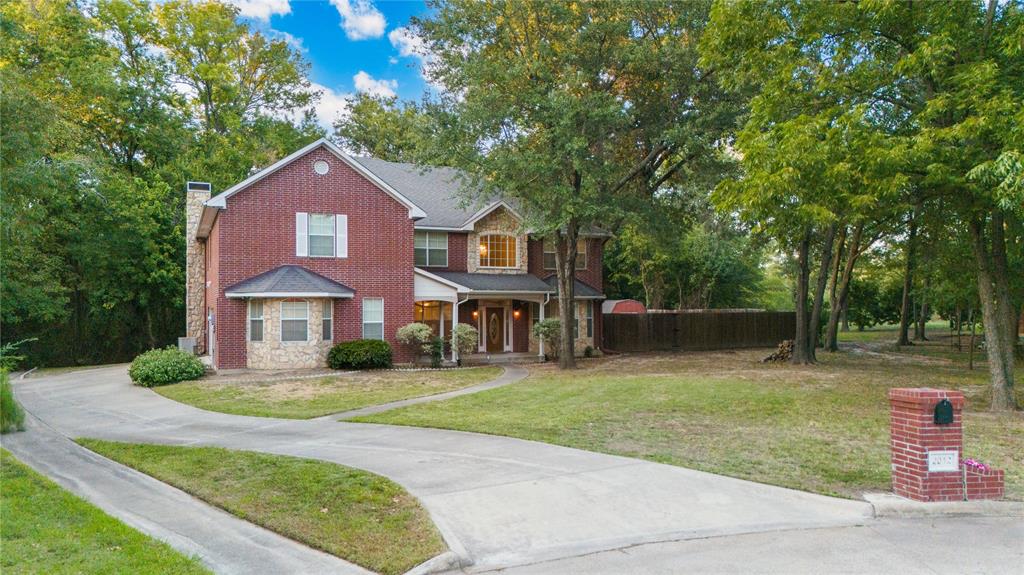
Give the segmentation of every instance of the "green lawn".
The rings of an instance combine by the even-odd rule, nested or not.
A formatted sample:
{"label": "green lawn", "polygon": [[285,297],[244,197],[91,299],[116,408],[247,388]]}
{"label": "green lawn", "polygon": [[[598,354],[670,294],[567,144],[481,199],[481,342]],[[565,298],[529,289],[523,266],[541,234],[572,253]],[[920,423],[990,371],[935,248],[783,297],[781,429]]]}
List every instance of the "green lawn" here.
{"label": "green lawn", "polygon": [[548,365],[531,368],[531,376],[519,384],[436,403],[424,404],[355,419],[359,421],[445,428],[512,436],[662,462],[821,493],[855,497],[864,491],[889,489],[888,412],[887,391],[889,387],[925,386],[962,389],[967,397],[965,424],[965,454],[1007,470],[1007,497],[1024,500],[1024,413],[994,415],[987,412],[989,397],[984,360],[974,372],[947,358],[883,353],[819,353],[820,365],[803,367],[759,363],[769,350],[634,355],[583,362],[581,369],[566,374]]}
{"label": "green lawn", "polygon": [[483,367],[435,371],[371,371],[319,378],[270,382],[220,383],[213,381],[195,381],[154,388],[156,392],[166,397],[207,410],[234,414],[269,417],[304,419],[410,398],[436,394],[485,382],[498,376],[502,369],[495,367]]}
{"label": "green lawn", "polygon": [[335,464],[292,457],[206,447],[185,447],[122,443],[80,438],[79,443],[94,451],[179,488],[246,520],[379,573],[398,574],[444,551],[445,545],[429,517],[418,501],[393,482],[377,475]]}
{"label": "green lawn", "polygon": [[166,544],[146,536],[68,492],[18,461],[7,450],[0,450],[0,518],[0,539],[2,546],[0,557],[0,572],[13,574],[144,573],[179,574],[197,574],[210,573],[195,559],[189,559]]}

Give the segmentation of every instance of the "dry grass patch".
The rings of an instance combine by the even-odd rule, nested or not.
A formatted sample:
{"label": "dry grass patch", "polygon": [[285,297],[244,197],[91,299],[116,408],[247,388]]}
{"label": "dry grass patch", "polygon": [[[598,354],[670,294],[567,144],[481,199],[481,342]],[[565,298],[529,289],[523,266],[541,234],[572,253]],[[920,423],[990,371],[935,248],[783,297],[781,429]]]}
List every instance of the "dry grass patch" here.
{"label": "dry grass patch", "polygon": [[[796,366],[759,363],[771,350],[640,354],[582,361],[580,369],[565,373],[550,365],[531,367],[531,377],[517,385],[431,404],[425,404],[359,418],[355,421],[436,427],[506,435],[662,462],[821,493],[854,497],[865,491],[889,489],[888,389],[892,387],[934,387],[961,389],[966,395],[965,454],[1007,470],[1007,497],[1024,500],[1024,413],[994,414],[987,411],[989,399],[988,374],[983,363],[970,372],[958,356],[945,361],[917,360],[910,353],[920,354],[924,346],[916,346],[906,355],[893,351],[878,355],[820,353],[818,366]],[[952,353],[930,348],[931,355]]]}
{"label": "dry grass patch", "polygon": [[166,397],[206,410],[243,415],[286,418],[306,419],[409,398],[426,396],[471,386],[493,379],[501,373],[501,367],[481,367],[434,371],[370,371],[332,375],[323,377],[264,382],[252,381],[219,382],[215,381],[192,381],[157,388],[153,390]]}

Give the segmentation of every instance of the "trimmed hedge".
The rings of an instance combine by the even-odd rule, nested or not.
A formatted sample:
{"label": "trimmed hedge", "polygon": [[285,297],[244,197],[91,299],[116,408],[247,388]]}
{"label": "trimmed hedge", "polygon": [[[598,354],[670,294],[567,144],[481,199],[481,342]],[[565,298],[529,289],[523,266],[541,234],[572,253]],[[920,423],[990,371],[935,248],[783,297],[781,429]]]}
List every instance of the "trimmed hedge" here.
{"label": "trimmed hedge", "polygon": [[180,350],[173,346],[162,349],[155,349],[145,352],[134,359],[129,369],[129,375],[135,384],[147,387],[151,387],[176,383],[181,381],[199,379],[205,372],[205,368],[200,360],[190,353]]}
{"label": "trimmed hedge", "polygon": [[328,365],[333,369],[369,369],[388,368],[392,366],[392,348],[386,341],[363,339],[340,343],[332,347],[328,356]]}

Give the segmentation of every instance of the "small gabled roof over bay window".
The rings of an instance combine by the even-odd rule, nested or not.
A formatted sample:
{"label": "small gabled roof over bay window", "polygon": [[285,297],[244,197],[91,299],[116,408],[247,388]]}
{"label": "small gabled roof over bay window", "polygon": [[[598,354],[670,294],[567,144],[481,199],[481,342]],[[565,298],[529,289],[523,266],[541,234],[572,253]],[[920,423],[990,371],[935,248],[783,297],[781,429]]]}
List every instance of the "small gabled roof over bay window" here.
{"label": "small gabled roof over bay window", "polygon": [[302,297],[333,298],[353,298],[355,293],[352,288],[297,265],[283,265],[245,280],[227,288],[224,295],[229,298],[279,298]]}

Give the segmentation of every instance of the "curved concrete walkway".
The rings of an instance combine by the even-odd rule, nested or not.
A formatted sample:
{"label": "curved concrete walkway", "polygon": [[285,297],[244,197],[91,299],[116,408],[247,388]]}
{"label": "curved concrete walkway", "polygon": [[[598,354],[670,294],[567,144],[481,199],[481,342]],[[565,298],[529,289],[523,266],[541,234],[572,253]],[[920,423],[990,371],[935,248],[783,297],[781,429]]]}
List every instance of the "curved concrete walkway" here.
{"label": "curved concrete walkway", "polygon": [[123,366],[19,381],[14,390],[26,409],[65,436],[183,445],[210,445],[321,459],[375,472],[400,483],[423,503],[463,565],[476,564],[477,568],[519,565],[645,543],[784,529],[852,525],[872,521],[868,503],[819,496],[672,466],[510,438],[460,432],[381,425],[258,418],[207,412],[166,399],[147,389],[132,386]]}
{"label": "curved concrete walkway", "polygon": [[447,392],[401,400],[347,411],[316,418],[322,420],[343,420],[365,415],[375,414],[403,407],[425,403],[445,400],[464,395],[472,394],[508,385],[522,380],[528,375],[528,371],[520,366],[512,365],[503,366],[503,373],[498,377],[483,383]]}

